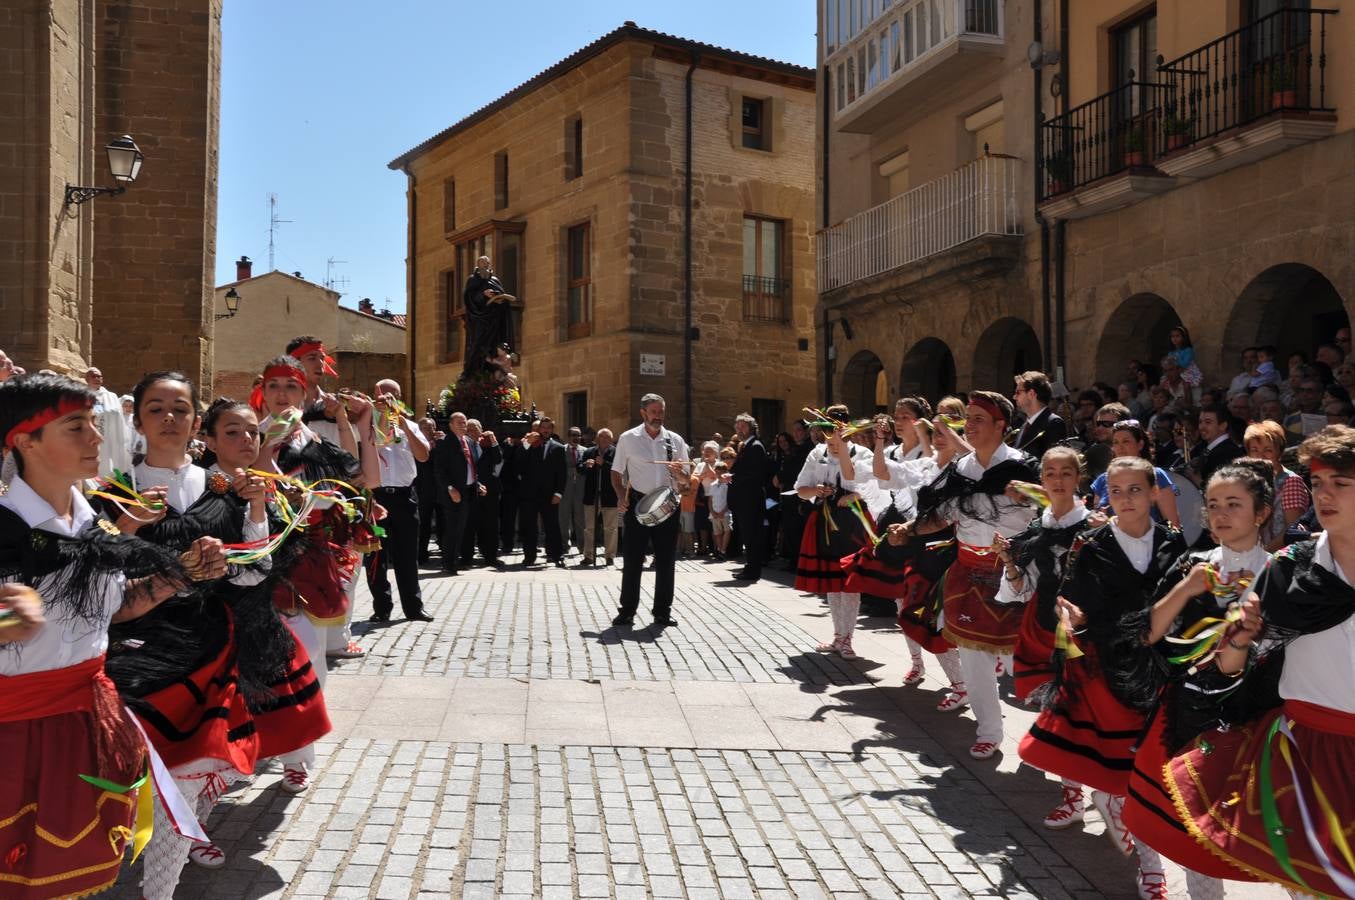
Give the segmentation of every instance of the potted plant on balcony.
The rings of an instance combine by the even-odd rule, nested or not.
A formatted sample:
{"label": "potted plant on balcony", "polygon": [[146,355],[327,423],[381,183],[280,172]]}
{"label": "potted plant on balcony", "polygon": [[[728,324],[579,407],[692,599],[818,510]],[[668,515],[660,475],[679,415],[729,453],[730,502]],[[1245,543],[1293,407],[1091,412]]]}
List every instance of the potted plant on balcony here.
{"label": "potted plant on balcony", "polygon": [[1073,179],[1074,167],[1074,162],[1071,152],[1057,152],[1045,157],[1044,164],[1049,188],[1047,196],[1052,196],[1063,193],[1069,190]]}
{"label": "potted plant on balcony", "polygon": [[1298,106],[1296,73],[1293,64],[1286,62],[1278,62],[1272,72],[1272,88],[1271,105],[1272,109],[1291,109]]}
{"label": "potted plant on balcony", "polygon": [[1123,144],[1123,159],[1125,166],[1131,168],[1145,166],[1145,139],[1142,125],[1133,125],[1126,132]]}
{"label": "potted plant on balcony", "polygon": [[1168,151],[1173,151],[1192,141],[1195,120],[1193,116],[1179,116],[1175,114],[1168,114],[1163,120],[1162,128],[1166,138],[1166,147]]}

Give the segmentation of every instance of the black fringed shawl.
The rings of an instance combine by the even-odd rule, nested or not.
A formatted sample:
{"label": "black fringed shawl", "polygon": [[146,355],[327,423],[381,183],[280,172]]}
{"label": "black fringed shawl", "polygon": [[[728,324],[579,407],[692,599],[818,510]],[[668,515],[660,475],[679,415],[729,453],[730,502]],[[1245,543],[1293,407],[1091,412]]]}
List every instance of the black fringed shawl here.
{"label": "black fringed shawl", "polygon": [[988,468],[977,481],[959,473],[957,466],[959,459],[951,461],[931,483],[919,491],[917,503],[919,520],[935,517],[949,501],[955,501],[962,516],[983,521],[994,521],[998,518],[997,501],[1003,498],[1007,486],[1013,481],[1039,481],[1038,464],[1030,457],[1024,454],[1018,459],[1009,459]]}
{"label": "black fringed shawl", "polygon": [[1030,526],[1010,538],[1010,556],[1014,565],[1023,571],[1033,564],[1038,572],[1034,587],[1037,621],[1046,631],[1053,631],[1057,623],[1054,607],[1065,572],[1067,555],[1078,536],[1088,529],[1087,519],[1066,527],[1048,527],[1043,524],[1042,516],[1037,516]]}

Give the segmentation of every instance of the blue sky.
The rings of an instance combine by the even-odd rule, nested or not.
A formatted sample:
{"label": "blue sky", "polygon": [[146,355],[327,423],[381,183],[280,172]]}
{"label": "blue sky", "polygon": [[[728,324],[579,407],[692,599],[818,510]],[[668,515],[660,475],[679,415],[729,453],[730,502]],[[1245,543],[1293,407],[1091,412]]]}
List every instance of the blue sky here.
{"label": "blue sky", "polygon": [[234,261],[244,254],[255,260],[255,273],[266,271],[268,255],[268,193],[277,193],[280,224],[276,238],[275,267],[323,283],[329,258],[347,261],[332,270],[348,307],[366,295],[396,311],[404,311],[406,216],[404,176],[385,167],[394,157],[629,19],[652,29],[813,67],[814,63],[815,0],[682,0],[676,3],[593,0],[572,4],[527,0],[503,5],[455,0],[393,0],[375,4],[344,0],[228,0],[224,9],[217,261],[217,284],[234,280]]}

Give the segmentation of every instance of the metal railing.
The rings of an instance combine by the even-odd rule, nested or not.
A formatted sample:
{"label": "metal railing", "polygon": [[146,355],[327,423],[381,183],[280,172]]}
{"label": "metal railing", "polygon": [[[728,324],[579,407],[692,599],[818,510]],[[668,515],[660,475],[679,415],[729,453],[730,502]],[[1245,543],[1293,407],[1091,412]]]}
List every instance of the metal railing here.
{"label": "metal railing", "polygon": [[1044,199],[1134,167],[1150,165],[1154,157],[1149,151],[1158,145],[1161,84],[1132,81],[1044,123],[1041,132],[1041,160],[1040,199]]}
{"label": "metal railing", "polygon": [[1336,11],[1324,9],[1281,9],[1169,62],[1159,63],[1159,80],[1164,88],[1162,122],[1157,149],[1168,152],[1257,120],[1278,111],[1331,112],[1325,84],[1327,18]]}
{"label": "metal railing", "polygon": [[828,55],[825,63],[832,72],[836,93],[835,111],[840,114],[901,74],[922,63],[932,52],[964,35],[980,36],[1000,40],[1003,34],[1002,3],[998,0],[902,0]]}
{"label": "metal railing", "polygon": [[781,278],[751,275],[743,275],[743,318],[747,320],[785,323],[790,321],[790,284],[787,279]]}
{"label": "metal railing", "polygon": [[1022,234],[1019,194],[1021,187],[1019,158],[992,154],[981,158],[946,175],[904,193],[818,233],[816,242],[818,290],[824,292],[939,254],[971,240],[986,235],[1013,236]]}

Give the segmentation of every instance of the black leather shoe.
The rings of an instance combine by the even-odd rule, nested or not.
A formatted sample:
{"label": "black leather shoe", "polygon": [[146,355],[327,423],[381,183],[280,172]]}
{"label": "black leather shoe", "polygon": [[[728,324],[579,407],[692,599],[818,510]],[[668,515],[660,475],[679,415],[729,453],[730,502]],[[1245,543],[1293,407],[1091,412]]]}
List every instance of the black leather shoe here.
{"label": "black leather shoe", "polygon": [[432,622],[434,621],[433,617],[425,612],[420,612],[406,617],[406,621],[411,622]]}
{"label": "black leather shoe", "polygon": [[567,568],[563,559],[558,559],[553,562],[554,567],[562,569]]}
{"label": "black leather shoe", "polygon": [[655,617],[652,623],[652,627],[659,629],[674,627],[678,627],[679,623],[671,614],[660,617]]}
{"label": "black leather shoe", "polygon": [[612,626],[617,628],[624,627],[631,627],[634,623],[634,615],[620,614],[612,620]]}
{"label": "black leather shoe", "polygon": [[741,570],[733,574],[733,579],[741,581],[756,582],[760,579],[760,575],[750,573],[745,570]]}
{"label": "black leather shoe", "polygon": [[381,624],[386,624],[391,621],[389,614],[372,613],[368,620],[369,622]]}

